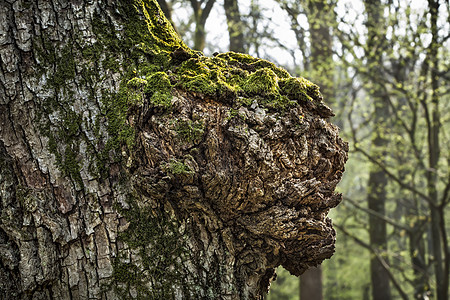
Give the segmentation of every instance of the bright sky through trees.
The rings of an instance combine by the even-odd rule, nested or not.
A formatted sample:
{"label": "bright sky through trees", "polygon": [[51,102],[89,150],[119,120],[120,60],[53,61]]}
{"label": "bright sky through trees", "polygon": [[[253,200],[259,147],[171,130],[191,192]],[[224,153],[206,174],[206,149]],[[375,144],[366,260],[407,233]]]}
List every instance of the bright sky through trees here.
{"label": "bright sky through trees", "polygon": [[[276,41],[264,37],[262,41],[264,45],[261,50],[260,57],[276,62],[286,67],[294,65],[293,56],[287,51],[293,51],[295,55],[295,59],[298,63],[302,57],[298,48],[294,33],[290,28],[291,25],[287,14],[275,0],[256,0],[253,2],[261,8],[261,18],[265,24],[258,24],[258,27],[268,26],[267,28],[272,34]],[[229,41],[225,14],[223,10],[223,0],[216,1],[216,3],[206,23],[207,37],[207,43],[204,53],[208,56],[215,52],[226,52],[227,50]],[[348,0],[342,0],[337,2],[336,11],[339,19],[346,21],[339,24],[339,29],[344,30],[351,24],[353,30],[365,30],[364,23],[364,7],[362,1]],[[176,2],[173,7],[173,17],[175,24],[188,23],[192,10],[190,6],[185,6],[183,2]],[[426,1],[420,0],[400,0],[409,3],[401,7],[407,7],[414,11],[420,11],[426,8]],[[243,16],[250,14],[251,0],[240,0],[239,7]],[[443,28],[450,32],[450,26],[446,20],[448,18],[445,6],[441,6],[440,18],[440,23],[446,24]],[[299,15],[299,22],[304,28],[307,35],[308,33],[309,24],[305,15]],[[188,44],[193,40],[188,37],[184,39]],[[250,49],[250,54],[255,55],[254,49]],[[195,26],[192,22],[191,27]]]}

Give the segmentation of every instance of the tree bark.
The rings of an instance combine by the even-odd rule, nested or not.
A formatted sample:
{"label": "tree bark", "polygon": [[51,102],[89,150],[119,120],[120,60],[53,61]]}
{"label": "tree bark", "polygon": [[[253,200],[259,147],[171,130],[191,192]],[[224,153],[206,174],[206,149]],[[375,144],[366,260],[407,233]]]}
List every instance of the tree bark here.
{"label": "tree bark", "polygon": [[339,203],[341,197],[333,191],[341,178],[347,156],[347,145],[338,137],[338,129],[327,120],[332,113],[323,103],[317,87],[304,79],[296,79],[267,61],[233,53],[207,58],[184,46],[155,1],[95,1],[32,1],[0,2],[0,298],[5,299],[261,299],[266,292],[277,266],[282,265],[296,276],[331,256],[334,250],[335,232],[327,215],[328,210]]}

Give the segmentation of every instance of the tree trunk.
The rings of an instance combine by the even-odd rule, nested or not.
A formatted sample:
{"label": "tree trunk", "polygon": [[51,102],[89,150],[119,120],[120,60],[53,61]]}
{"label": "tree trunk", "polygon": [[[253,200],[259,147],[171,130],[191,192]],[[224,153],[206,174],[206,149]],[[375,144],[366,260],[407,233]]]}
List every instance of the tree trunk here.
{"label": "tree trunk", "polygon": [[[385,30],[382,19],[383,7],[380,1],[365,1],[365,7],[367,14],[367,21],[368,37],[366,53],[369,73],[377,78],[369,88],[374,105],[373,130],[371,148],[371,156],[376,158],[380,163],[385,164],[387,160],[387,154],[386,150],[389,142],[387,138],[389,111],[389,107],[387,101],[388,96],[384,91],[382,83],[383,74],[379,67],[383,62],[383,55],[386,46],[385,37]],[[377,251],[380,256],[372,256],[370,265],[371,269],[372,295],[374,300],[386,300],[391,299],[389,274],[386,268],[387,257],[386,253],[387,249],[387,235],[386,222],[375,215],[369,214],[369,229],[370,243],[371,247]],[[385,216],[386,187],[388,180],[387,175],[377,164],[373,163],[369,172],[368,189],[368,208],[381,216]]]}
{"label": "tree trunk", "polygon": [[426,272],[425,248],[425,244],[423,236],[423,230],[420,225],[416,222],[409,236],[409,248],[412,266],[413,266],[414,278],[413,282],[414,288],[414,299],[422,300],[429,299],[430,289],[428,283],[429,279]]}
{"label": "tree trunk", "polygon": [[[309,73],[314,80],[320,84],[321,92],[324,96],[333,106],[335,105],[333,84],[334,82],[334,65],[332,55],[332,41],[330,33],[332,24],[334,23],[332,19],[334,15],[333,10],[333,5],[325,0],[309,0],[307,3],[307,16],[309,24],[309,30],[311,43],[311,52],[309,69]],[[300,278],[300,300],[319,300],[323,299],[322,278],[322,272],[320,264],[319,266],[312,268],[303,274]]]}
{"label": "tree trunk", "polygon": [[224,8],[227,19],[228,30],[229,34],[229,39],[230,43],[229,50],[232,51],[243,53],[245,52],[244,45],[244,35],[243,33],[244,29],[244,25],[242,21],[237,0],[224,0]]}
{"label": "tree trunk", "polygon": [[429,63],[431,71],[431,86],[432,88],[430,104],[423,104],[430,107],[426,108],[427,115],[428,139],[429,166],[427,172],[427,190],[431,203],[429,203],[431,224],[431,234],[432,242],[430,246],[430,253],[433,257],[432,262],[434,266],[437,299],[440,300],[448,299],[449,279],[449,271],[448,260],[446,263],[443,257],[448,250],[448,245],[443,245],[442,240],[445,239],[445,221],[443,220],[444,214],[443,212],[445,205],[439,203],[438,188],[439,181],[438,176],[440,152],[440,141],[439,137],[441,124],[440,117],[439,102],[440,98],[438,90],[439,88],[439,63],[438,52],[440,45],[438,38],[438,24],[439,1],[435,0],[428,0],[431,28],[432,39],[429,48]]}
{"label": "tree trunk", "polygon": [[205,27],[207,18],[208,18],[214,4],[216,0],[207,0],[205,5],[202,8],[202,3],[205,1],[194,0],[190,0],[191,4],[194,14],[195,21],[194,42],[194,47],[192,47],[196,50],[203,51],[206,45],[206,29]]}
{"label": "tree trunk", "polygon": [[322,268],[319,266],[308,269],[305,273],[301,275],[300,280],[300,300],[323,300],[322,275]]}
{"label": "tree trunk", "polygon": [[334,67],[332,47],[332,38],[331,34],[332,26],[335,22],[334,6],[333,1],[323,0],[307,0],[307,14],[311,44],[310,70],[309,71],[314,81],[320,83],[321,91],[325,98],[334,103],[334,94],[335,92],[333,86],[335,81],[334,78]]}
{"label": "tree trunk", "polygon": [[322,102],[317,86],[302,78],[293,78],[270,62],[229,52],[209,59],[189,49],[178,38],[155,1],[94,1],[32,1],[0,2],[0,295],[0,299],[261,299],[266,292],[277,266],[282,265],[296,276],[331,256],[334,250],[335,232],[326,214],[341,200],[334,190],[342,175],[348,147],[338,136],[338,129],[326,120],[332,113]]}

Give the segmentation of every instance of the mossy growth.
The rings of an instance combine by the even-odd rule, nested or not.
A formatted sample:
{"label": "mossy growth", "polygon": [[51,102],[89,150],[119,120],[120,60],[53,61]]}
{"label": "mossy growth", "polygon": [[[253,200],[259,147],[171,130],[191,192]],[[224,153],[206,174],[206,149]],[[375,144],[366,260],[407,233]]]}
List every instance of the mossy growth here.
{"label": "mossy growth", "polygon": [[161,107],[168,108],[171,106],[172,94],[172,89],[173,87],[167,74],[163,72],[155,72],[147,77],[147,83],[145,88],[145,92],[149,98],[150,103],[155,106],[159,106]]}
{"label": "mossy growth", "polygon": [[147,80],[138,77],[134,77],[127,82],[128,98],[128,103],[132,105],[135,105],[141,107],[144,103],[144,90],[147,85]]}
{"label": "mossy growth", "polygon": [[246,80],[242,86],[243,91],[250,95],[273,96],[277,94],[279,89],[278,82],[278,78],[276,74],[272,70],[268,68],[262,68],[253,73],[248,76]]}
{"label": "mossy growth", "polygon": [[226,79],[232,77],[227,72],[227,66],[225,61],[217,60],[205,57],[200,57],[198,58],[193,58],[186,61],[177,69],[177,74],[179,77],[178,86],[185,90],[202,94],[212,97],[216,97],[223,100],[228,97],[232,99],[235,98],[235,87]]}
{"label": "mossy growth", "polygon": [[181,161],[176,160],[172,160],[164,166],[164,169],[169,173],[175,175],[191,174],[192,172],[188,166]]}
{"label": "mossy growth", "polygon": [[186,141],[190,143],[192,142],[194,143],[199,141],[203,135],[205,127],[205,126],[204,122],[199,121],[183,120],[177,120],[176,122],[176,126],[175,130],[182,141]]}
{"label": "mossy growth", "polygon": [[[75,112],[81,119],[66,115],[67,107],[75,107],[71,101],[71,94],[76,93],[75,85],[85,85],[88,96],[101,111],[96,115],[95,126],[85,125],[100,142],[97,146],[86,140],[94,162],[89,162],[89,170],[101,177],[107,177],[109,164],[118,162],[132,152],[135,144],[135,130],[129,123],[129,113],[139,111],[131,107],[142,107],[146,102],[151,106],[163,108],[158,113],[170,112],[174,90],[182,90],[205,96],[238,109],[242,105],[250,106],[255,100],[268,109],[286,109],[297,100],[320,101],[321,97],[317,86],[302,78],[294,78],[285,70],[268,61],[245,54],[231,52],[219,54],[214,57],[206,57],[199,53],[188,48],[181,40],[165,17],[155,0],[117,1],[118,14],[127,20],[123,24],[123,30],[117,30],[117,24],[113,24],[107,14],[100,11],[95,12],[92,22],[92,28],[96,42],[92,44],[86,43],[82,37],[74,35],[72,40],[55,46],[44,35],[40,45],[34,44],[42,67],[42,72],[48,75],[48,88],[53,90],[55,95],[45,104],[40,116],[48,119],[48,115],[54,111],[63,118],[62,126],[48,121],[42,126],[50,139],[67,144],[69,146],[51,146],[61,170],[78,183],[82,183],[78,158],[84,156],[79,153],[79,143],[75,139],[86,139],[86,135],[78,134],[81,122],[92,123],[91,119],[87,120],[81,111]],[[179,135],[189,142],[196,141],[202,133],[200,124],[180,124]],[[104,79],[117,74],[120,81],[119,90],[112,91],[101,84]],[[98,94],[102,94],[101,101],[97,101]],[[81,76],[77,76],[77,70],[81,70]],[[58,103],[62,98],[64,103]],[[54,70],[53,74],[47,70]]]}
{"label": "mossy growth", "polygon": [[216,58],[224,59],[224,60],[228,61],[230,65],[235,66],[240,66],[245,69],[253,71],[263,68],[267,68],[272,70],[279,78],[287,78],[291,77],[287,71],[282,68],[278,67],[273,63],[263,59],[253,57],[247,54],[238,53],[232,52],[226,52],[228,53],[223,53],[216,56]]}
{"label": "mossy growth", "polygon": [[280,89],[278,82],[281,80],[277,75],[272,69],[264,67],[250,74],[247,79],[242,86],[242,90],[246,93],[247,96],[259,96],[263,98],[260,101],[260,103],[267,107],[277,109],[284,109],[295,103],[289,99],[286,95],[282,95]]}
{"label": "mossy growth", "polygon": [[180,271],[182,263],[188,252],[184,236],[179,232],[180,224],[169,216],[163,209],[143,207],[138,204],[143,202],[136,196],[130,196],[128,201],[131,209],[125,210],[119,207],[117,208],[129,222],[128,228],[119,234],[119,238],[127,244],[139,258],[137,261],[130,262],[128,258],[122,254],[117,257],[113,263],[113,271],[111,284],[109,288],[113,288],[122,299],[174,299],[174,287],[187,288]]}
{"label": "mossy growth", "polygon": [[311,82],[302,77],[296,78],[291,77],[289,78],[280,80],[279,84],[282,94],[287,95],[291,99],[307,101],[321,100],[321,96],[319,91],[319,87]]}
{"label": "mossy growth", "polygon": [[105,94],[102,99],[105,106],[105,111],[108,122],[107,124],[107,128],[110,138],[107,143],[106,149],[111,150],[118,149],[122,145],[126,145],[129,150],[133,148],[135,140],[135,136],[134,129],[127,123],[127,114],[130,103],[128,90],[122,83],[118,93],[114,93],[109,95]]}
{"label": "mossy growth", "polygon": [[[192,58],[182,63],[179,68],[175,68],[175,73],[179,80],[176,86],[184,90],[202,94],[212,97],[219,101],[234,105],[234,104],[249,105],[255,99],[266,107],[274,109],[284,109],[294,104],[296,100],[311,100],[320,102],[321,97],[317,86],[303,78],[292,78],[287,71],[274,65],[273,63],[244,54],[229,52],[212,57],[200,57]],[[246,99],[236,103],[235,99]]]}

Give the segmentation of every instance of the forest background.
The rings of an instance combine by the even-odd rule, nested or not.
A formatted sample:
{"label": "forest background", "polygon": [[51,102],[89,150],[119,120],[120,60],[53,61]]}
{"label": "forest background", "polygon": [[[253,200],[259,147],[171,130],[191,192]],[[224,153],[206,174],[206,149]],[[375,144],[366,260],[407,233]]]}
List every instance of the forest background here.
{"label": "forest background", "polygon": [[[315,295],[315,299],[430,299],[447,300],[449,296],[450,251],[449,247],[450,215],[449,203],[450,199],[450,92],[449,86],[450,78],[450,6],[448,0],[351,0],[158,0],[159,4],[182,38],[189,46],[210,56],[217,52],[233,51],[246,53],[272,61],[288,70],[292,75],[304,77],[319,85],[325,101],[335,112],[332,122],[341,127],[341,134],[350,144],[349,160],[339,190],[344,196],[344,201],[330,213],[337,231],[336,254],[312,274]],[[306,288],[298,288],[307,281],[299,280],[280,267],[277,280],[273,284],[267,299],[311,299]]]}

